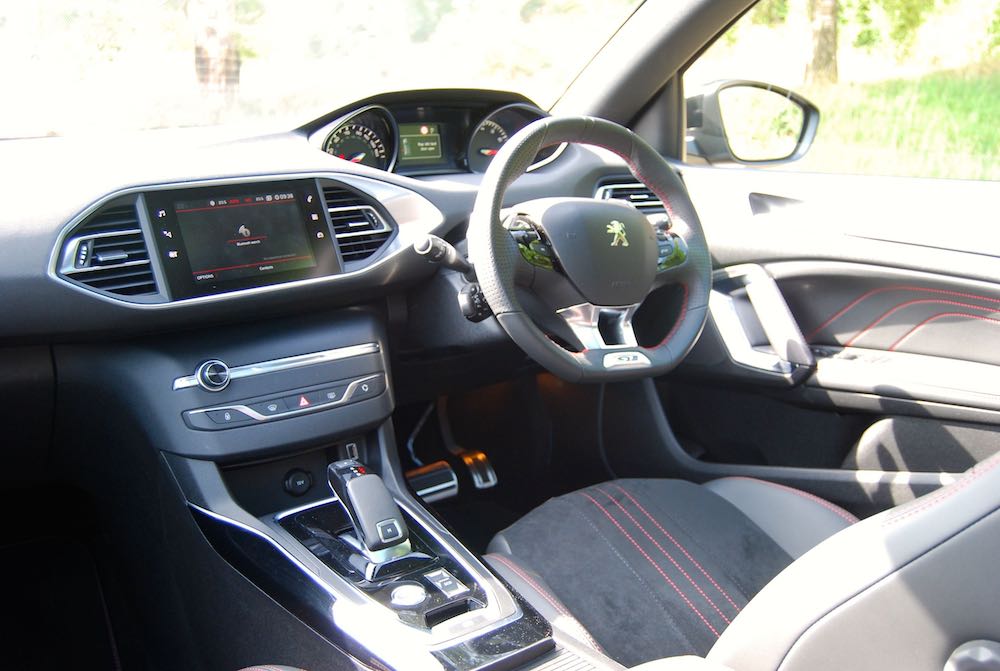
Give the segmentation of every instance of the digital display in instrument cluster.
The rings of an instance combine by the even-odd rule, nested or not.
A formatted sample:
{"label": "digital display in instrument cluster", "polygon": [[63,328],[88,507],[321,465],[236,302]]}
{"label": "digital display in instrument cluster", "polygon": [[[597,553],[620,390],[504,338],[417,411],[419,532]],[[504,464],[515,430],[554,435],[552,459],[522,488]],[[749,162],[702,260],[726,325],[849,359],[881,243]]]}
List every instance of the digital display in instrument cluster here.
{"label": "digital display in instrument cluster", "polygon": [[432,165],[445,162],[442,147],[441,124],[429,123],[405,123],[399,124],[399,156],[398,161],[400,166],[409,165]]}

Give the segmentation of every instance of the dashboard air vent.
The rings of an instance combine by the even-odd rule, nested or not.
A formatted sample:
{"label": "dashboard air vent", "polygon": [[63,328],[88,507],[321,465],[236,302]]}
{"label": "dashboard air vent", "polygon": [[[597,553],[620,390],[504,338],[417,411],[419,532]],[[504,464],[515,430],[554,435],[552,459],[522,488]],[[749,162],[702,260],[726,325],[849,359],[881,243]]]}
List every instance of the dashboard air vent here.
{"label": "dashboard air vent", "polygon": [[62,250],[60,271],[62,275],[94,289],[122,296],[139,296],[157,294],[157,287],[150,263],[148,250],[138,219],[135,203],[106,206],[88,218],[80,227],[76,228]]}
{"label": "dashboard air vent", "polygon": [[368,204],[364,198],[349,190],[334,186],[324,186],[323,193],[334,230],[336,240],[344,262],[359,261],[372,257],[387,243],[393,232],[392,228],[375,208]]}
{"label": "dashboard air vent", "polygon": [[613,183],[599,186],[595,194],[595,198],[603,200],[617,199],[630,203],[646,214],[665,213],[662,201],[644,184],[632,182],[634,183]]}

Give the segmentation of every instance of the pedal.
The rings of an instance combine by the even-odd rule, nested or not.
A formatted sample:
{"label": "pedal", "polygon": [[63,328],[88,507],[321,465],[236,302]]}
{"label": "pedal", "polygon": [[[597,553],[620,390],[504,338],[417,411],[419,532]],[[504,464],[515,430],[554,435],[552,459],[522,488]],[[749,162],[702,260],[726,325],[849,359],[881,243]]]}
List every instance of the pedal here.
{"label": "pedal", "polygon": [[445,448],[452,454],[461,459],[467,468],[476,489],[486,489],[496,486],[498,481],[496,473],[485,453],[479,450],[468,450],[457,444],[452,431],[447,409],[447,397],[440,397],[437,402],[437,412],[440,431]]}
{"label": "pedal", "polygon": [[487,456],[484,452],[476,450],[463,450],[458,454],[468,469],[474,485],[478,489],[487,489],[493,487],[497,484],[497,476],[495,471]]}
{"label": "pedal", "polygon": [[447,499],[458,495],[459,488],[458,479],[456,473],[447,461],[442,460],[406,472],[406,478],[410,486],[419,497],[427,503]]}

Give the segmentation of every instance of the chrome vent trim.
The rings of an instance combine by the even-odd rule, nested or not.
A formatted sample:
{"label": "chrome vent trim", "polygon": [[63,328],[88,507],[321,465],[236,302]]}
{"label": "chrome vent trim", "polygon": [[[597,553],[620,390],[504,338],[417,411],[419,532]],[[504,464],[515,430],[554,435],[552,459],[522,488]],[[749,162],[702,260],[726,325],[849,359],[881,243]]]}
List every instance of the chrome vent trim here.
{"label": "chrome vent trim", "polygon": [[156,295],[158,290],[151,265],[147,242],[141,228],[135,201],[130,203],[104,207],[86,219],[62,246],[59,273],[63,276],[93,289],[115,295],[130,297]]}
{"label": "chrome vent trim", "polygon": [[361,261],[371,258],[384,248],[394,232],[393,228],[379,212],[376,208],[368,204],[364,198],[350,190],[335,185],[323,185],[323,194],[340,253],[344,262]]}
{"label": "chrome vent trim", "polygon": [[643,184],[638,182],[630,182],[628,183],[610,183],[599,186],[595,192],[595,198],[602,200],[620,200],[631,204],[647,214],[665,213],[665,209],[661,200],[647,187]]}

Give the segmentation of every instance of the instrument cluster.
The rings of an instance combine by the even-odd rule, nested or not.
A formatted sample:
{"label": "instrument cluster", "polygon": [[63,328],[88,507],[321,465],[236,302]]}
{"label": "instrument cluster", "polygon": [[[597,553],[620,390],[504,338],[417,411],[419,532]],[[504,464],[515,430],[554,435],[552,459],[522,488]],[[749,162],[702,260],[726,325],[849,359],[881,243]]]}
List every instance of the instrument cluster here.
{"label": "instrument cluster", "polygon": [[[515,134],[533,121],[549,115],[529,102],[505,102],[445,99],[440,101],[399,101],[373,102],[358,106],[338,116],[313,134],[322,150],[338,158],[389,172],[410,175],[440,174],[461,172],[484,173],[501,146]],[[531,169],[540,167],[558,155],[560,146],[552,146],[540,151]]]}

